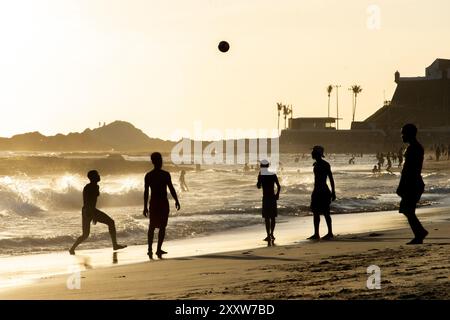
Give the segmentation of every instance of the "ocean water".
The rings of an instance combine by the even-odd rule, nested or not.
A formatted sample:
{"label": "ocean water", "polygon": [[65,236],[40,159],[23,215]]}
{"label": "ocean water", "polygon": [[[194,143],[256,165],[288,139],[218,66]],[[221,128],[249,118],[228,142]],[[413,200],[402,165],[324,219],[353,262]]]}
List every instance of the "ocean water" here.
{"label": "ocean water", "polygon": [[[82,189],[88,179],[78,174],[67,173],[34,177],[24,175],[0,176],[0,255],[15,255],[68,249],[81,232]],[[170,199],[171,211],[166,239],[178,239],[194,237],[243,226],[263,223],[261,216],[261,191],[256,188],[257,171],[244,172],[241,165],[202,166],[201,172],[188,171],[185,178],[190,191],[184,192],[179,187],[179,172],[172,173],[172,179],[180,199],[181,211],[175,211],[174,202]],[[354,165],[348,165],[349,155],[330,155],[326,160],[330,162],[336,183],[337,200],[332,205],[332,213],[337,214],[391,210],[397,210],[399,199],[395,194],[400,175],[398,168],[394,173],[372,174],[373,165],[377,162],[374,155],[365,155],[361,158],[357,157]],[[141,174],[113,175],[102,176],[98,208],[112,217],[116,222],[119,242],[130,245],[145,244],[148,221],[142,214],[144,177],[145,171]],[[314,179],[312,171],[313,160],[308,157],[297,159],[298,155],[286,154],[280,158],[282,167],[278,174],[282,188],[279,203],[279,220],[292,215],[310,215],[309,205]],[[421,206],[439,204],[450,192],[450,175],[438,172],[424,172],[426,191],[421,200]],[[79,249],[107,247],[111,245],[107,227],[101,224],[91,226],[91,236]],[[135,157],[124,157],[129,161],[141,160]]]}

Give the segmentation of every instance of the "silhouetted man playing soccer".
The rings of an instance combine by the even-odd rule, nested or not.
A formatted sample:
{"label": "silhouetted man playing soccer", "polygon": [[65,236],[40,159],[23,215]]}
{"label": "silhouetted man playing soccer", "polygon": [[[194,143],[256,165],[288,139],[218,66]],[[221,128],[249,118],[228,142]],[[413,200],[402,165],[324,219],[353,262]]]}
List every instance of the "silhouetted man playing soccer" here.
{"label": "silhouetted man playing soccer", "polygon": [[90,170],[87,175],[90,181],[90,183],[85,186],[83,190],[82,226],[82,235],[78,238],[69,251],[74,256],[77,246],[87,239],[90,233],[90,224],[92,221],[95,225],[98,222],[105,224],[108,226],[114,250],[124,249],[127,245],[121,245],[117,244],[115,222],[108,215],[96,208],[97,199],[100,193],[98,183],[101,179],[99,173],[95,170]]}
{"label": "silhouetted man playing soccer", "polygon": [[424,190],[424,183],[421,174],[424,156],[424,150],[420,143],[416,140],[417,129],[415,125],[411,124],[406,124],[402,129],[402,141],[409,144],[406,150],[404,158],[405,159],[397,192],[401,199],[399,212],[404,214],[407,218],[411,228],[415,236],[408,244],[422,244],[424,239],[428,234],[418,219],[415,212],[417,202],[419,201]]}
{"label": "silhouetted man playing soccer", "polygon": [[[162,246],[164,239],[170,209],[167,194],[167,186],[175,202],[176,209],[180,211],[180,206],[177,195],[172,183],[170,173],[166,171],[162,170],[162,157],[160,153],[156,152],[151,154],[151,160],[154,166],[154,169],[146,174],[145,179],[144,202],[144,208],[143,213],[146,218],[150,214],[150,221],[148,233],[148,254],[151,259],[153,253],[152,246],[155,228],[159,228],[157,249],[156,254],[159,258],[168,252],[162,251]],[[150,204],[149,201],[149,189],[151,190]]]}

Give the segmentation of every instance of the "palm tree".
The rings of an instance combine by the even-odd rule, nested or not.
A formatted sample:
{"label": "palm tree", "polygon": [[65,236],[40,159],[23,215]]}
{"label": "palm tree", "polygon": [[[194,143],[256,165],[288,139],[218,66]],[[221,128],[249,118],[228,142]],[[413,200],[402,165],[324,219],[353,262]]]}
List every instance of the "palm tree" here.
{"label": "palm tree", "polygon": [[289,107],[287,105],[283,105],[283,112],[285,123],[285,130],[287,126],[286,121],[287,117],[289,114]]}
{"label": "palm tree", "polygon": [[351,90],[353,93],[353,107],[352,122],[354,122],[355,118],[356,109],[357,101],[357,95],[362,92],[362,90],[361,86],[357,85],[353,85],[349,90]]}
{"label": "palm tree", "polygon": [[330,117],[330,98],[333,88],[332,84],[331,86],[330,84],[327,88],[328,100],[328,117]]}
{"label": "palm tree", "polygon": [[279,133],[279,125],[280,117],[280,113],[283,108],[283,107],[282,103],[277,103],[278,117],[278,126],[277,124],[278,131]]}

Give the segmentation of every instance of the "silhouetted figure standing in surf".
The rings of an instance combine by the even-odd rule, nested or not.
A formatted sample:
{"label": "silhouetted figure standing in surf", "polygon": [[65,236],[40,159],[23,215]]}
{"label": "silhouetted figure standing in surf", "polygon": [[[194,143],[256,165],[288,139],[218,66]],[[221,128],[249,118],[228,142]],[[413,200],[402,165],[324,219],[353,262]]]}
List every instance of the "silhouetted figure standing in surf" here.
{"label": "silhouetted figure standing in surf", "polygon": [[185,180],[185,176],[186,172],[185,170],[181,170],[179,181],[180,182],[180,186],[182,191],[189,191],[188,187]]}
{"label": "silhouetted figure standing in surf", "polygon": [[[150,212],[150,221],[148,233],[148,254],[151,259],[153,253],[152,246],[155,228],[159,229],[156,255],[160,258],[162,255],[168,253],[162,250],[162,246],[164,239],[170,209],[167,194],[167,186],[175,202],[176,209],[180,211],[180,206],[177,195],[172,183],[170,173],[161,169],[163,164],[162,155],[158,152],[151,153],[151,160],[154,166],[154,169],[146,174],[145,179],[144,202],[144,208],[143,213],[145,217],[148,217]],[[149,200],[149,188],[151,190],[150,203]]]}
{"label": "silhouetted figure standing in surf", "polygon": [[387,165],[386,170],[388,173],[393,174],[392,169],[391,171],[392,167],[392,163],[390,158],[388,155],[387,160]]}
{"label": "silhouetted figure standing in surf", "polygon": [[121,245],[117,243],[115,223],[108,215],[96,208],[97,199],[100,193],[98,183],[101,179],[99,173],[95,170],[90,170],[87,175],[90,181],[90,183],[85,186],[83,190],[82,226],[82,235],[78,238],[69,251],[73,255],[77,246],[87,239],[90,233],[90,224],[92,221],[94,225],[98,222],[105,224],[108,226],[114,250],[124,249],[127,245]]}
{"label": "silhouetted figure standing in surf", "polygon": [[[278,179],[276,174],[268,170],[270,163],[266,160],[262,160],[260,163],[260,171],[258,176],[257,185],[258,190],[262,187],[263,191],[262,206],[262,216],[265,220],[265,224],[266,228],[267,236],[263,241],[273,242],[275,239],[274,235],[274,231],[276,223],[277,211],[277,202],[281,189]],[[274,188],[275,184],[277,187],[277,191],[275,195]]]}
{"label": "silhouetted figure standing in surf", "polygon": [[440,159],[441,154],[441,150],[439,146],[437,146],[435,152],[436,157],[436,161],[439,161]]}
{"label": "silhouetted figure standing in surf", "polygon": [[[326,240],[333,239],[332,226],[332,222],[330,214],[330,203],[336,199],[335,190],[335,185],[330,165],[327,161],[323,160],[324,156],[324,148],[321,146],[314,146],[311,154],[313,159],[317,162],[314,163],[314,171],[315,183],[311,198],[311,205],[310,207],[314,217],[314,235],[313,235],[307,239],[316,240],[320,239],[319,231],[320,219],[320,214],[324,214],[328,229],[328,233],[321,239]],[[331,192],[327,184],[327,178],[329,178],[331,186]]]}
{"label": "silhouetted figure standing in surf", "polygon": [[415,212],[417,202],[419,201],[424,190],[424,183],[421,174],[424,156],[424,150],[420,143],[416,140],[417,130],[416,125],[410,124],[406,124],[402,129],[402,141],[409,144],[406,150],[405,155],[405,160],[401,174],[401,177],[399,185],[397,189],[397,193],[401,198],[400,207],[399,212],[404,214],[407,218],[415,237],[407,244],[422,244],[424,239],[428,234],[418,219]]}

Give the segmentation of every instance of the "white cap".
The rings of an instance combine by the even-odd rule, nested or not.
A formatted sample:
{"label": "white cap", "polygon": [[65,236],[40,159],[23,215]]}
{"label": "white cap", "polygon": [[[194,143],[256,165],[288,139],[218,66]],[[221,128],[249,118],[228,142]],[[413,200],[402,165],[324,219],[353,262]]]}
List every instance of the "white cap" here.
{"label": "white cap", "polygon": [[269,165],[269,161],[265,159],[264,159],[260,161],[260,165],[266,167],[270,166]]}

